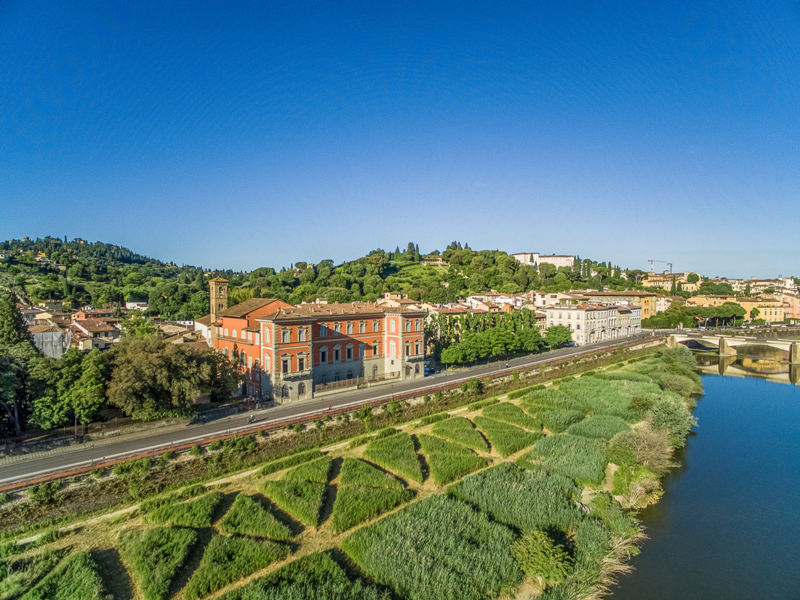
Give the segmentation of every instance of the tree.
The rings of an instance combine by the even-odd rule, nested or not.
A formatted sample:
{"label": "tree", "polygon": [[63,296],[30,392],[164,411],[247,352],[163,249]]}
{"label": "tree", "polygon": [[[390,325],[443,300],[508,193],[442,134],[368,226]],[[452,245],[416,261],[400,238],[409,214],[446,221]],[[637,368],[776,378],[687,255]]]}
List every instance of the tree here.
{"label": "tree", "polygon": [[698,283],[700,279],[699,275],[695,273],[690,273],[687,278],[688,283]]}
{"label": "tree", "polygon": [[101,353],[99,349],[95,348],[84,357],[81,367],[82,371],[80,378],[75,382],[70,391],[73,413],[81,423],[89,423],[97,411],[106,401],[106,385],[109,373],[109,362],[107,354]]}
{"label": "tree", "polygon": [[30,341],[30,337],[21,315],[12,297],[6,296],[0,299],[0,346],[10,347],[20,343]]}
{"label": "tree", "polygon": [[750,314],[750,320],[756,320],[760,314],[760,310],[756,307],[755,307],[751,309]]}
{"label": "tree", "polygon": [[571,331],[566,327],[562,325],[556,325],[558,326],[549,327],[545,333],[545,341],[550,348],[554,348],[572,341]]}
{"label": "tree", "polygon": [[213,376],[212,369],[215,363],[210,360],[210,350],[202,350],[187,345],[170,343],[157,336],[124,338],[114,350],[112,358],[113,372],[108,388],[108,400],[135,418],[150,419],[186,408],[190,402],[209,389]]}
{"label": "tree", "polygon": [[157,327],[139,311],[131,311],[126,319],[121,322],[123,337],[127,337],[144,338],[159,334],[160,332],[159,328]]}

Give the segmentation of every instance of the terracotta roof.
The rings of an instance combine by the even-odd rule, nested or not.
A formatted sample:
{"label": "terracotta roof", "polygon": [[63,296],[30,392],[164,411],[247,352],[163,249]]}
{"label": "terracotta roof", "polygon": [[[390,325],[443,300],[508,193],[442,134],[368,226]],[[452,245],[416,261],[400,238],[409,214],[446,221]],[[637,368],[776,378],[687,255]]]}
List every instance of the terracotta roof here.
{"label": "terracotta roof", "polygon": [[88,332],[95,333],[112,332],[117,330],[115,328],[102,321],[95,319],[86,319],[84,320],[78,320],[73,323]]}
{"label": "terracotta roof", "polygon": [[246,316],[250,313],[280,300],[272,298],[252,298],[225,310],[218,316],[226,317],[241,318]]}
{"label": "terracotta roof", "polygon": [[588,296],[641,296],[654,297],[658,294],[651,292],[644,292],[628,290],[628,291],[617,292],[617,291],[610,292],[602,291],[588,291],[582,292],[583,295]]}
{"label": "terracotta roof", "polygon": [[211,323],[211,315],[209,314],[195,320],[195,323],[199,323],[201,325],[205,326],[209,326]]}
{"label": "terracotta roof", "polygon": [[228,280],[225,279],[220,277],[217,277],[210,280],[209,279],[209,283],[212,282],[228,283]]}
{"label": "terracotta roof", "polygon": [[33,334],[40,333],[61,333],[61,331],[58,327],[50,325],[35,325],[28,328],[29,333]]}
{"label": "terracotta roof", "polygon": [[423,310],[411,310],[400,307],[391,307],[363,302],[353,302],[355,303],[318,305],[309,304],[281,309],[255,320],[263,321],[288,320],[314,318],[326,318],[333,319],[338,316],[369,316],[382,317],[386,314],[404,314],[425,315]]}

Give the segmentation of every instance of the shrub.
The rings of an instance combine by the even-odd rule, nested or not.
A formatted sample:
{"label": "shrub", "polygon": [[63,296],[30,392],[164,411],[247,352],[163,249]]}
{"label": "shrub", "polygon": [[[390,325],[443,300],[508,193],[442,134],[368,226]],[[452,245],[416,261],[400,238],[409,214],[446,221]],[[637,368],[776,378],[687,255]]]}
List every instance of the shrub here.
{"label": "shrub", "polygon": [[343,540],[342,548],[362,570],[379,582],[391,586],[397,595],[415,600],[438,600],[442,598],[457,598],[465,600],[482,600],[496,597],[503,591],[517,586],[522,581],[522,574],[512,556],[510,548],[515,536],[506,526],[491,522],[487,516],[472,509],[469,505],[443,495],[434,495],[356,531]]}
{"label": "shrub", "polygon": [[304,524],[315,527],[319,525],[319,512],[322,506],[327,487],[325,483],[303,481],[281,480],[275,481],[269,481],[264,484],[264,491],[278,506],[291,516]]}
{"label": "shrub", "polygon": [[61,488],[61,481],[54,481],[49,483],[43,483],[37,486],[33,486],[27,490],[28,495],[32,501],[42,504],[49,503],[55,496]]}
{"label": "shrub", "polygon": [[560,474],[573,479],[579,484],[590,483],[599,483],[605,475],[606,458],[597,448],[594,440],[567,434],[544,437],[535,444],[534,450],[520,458],[517,462],[522,467],[535,469],[540,468],[552,473]]}
{"label": "shrub", "polygon": [[701,391],[692,379],[683,375],[671,374],[664,374],[660,379],[660,385],[664,390],[674,392],[684,397],[689,397]]}
{"label": "shrub", "polygon": [[423,396],[423,404],[428,404],[430,400],[430,396],[426,394],[426,395]]}
{"label": "shrub", "polygon": [[625,465],[632,466],[642,465],[656,473],[661,474],[670,466],[671,455],[669,435],[665,429],[655,430],[651,427],[649,421],[645,421],[641,426],[618,434],[611,439],[606,452],[608,460],[618,465]]}
{"label": "shrub", "polygon": [[454,442],[464,445],[475,450],[488,451],[488,445],[481,435],[474,427],[473,423],[464,417],[454,417],[435,424],[432,429],[432,433]]}
{"label": "shrub", "polygon": [[518,381],[519,379],[520,372],[518,369],[514,369],[512,372],[512,381]]}
{"label": "shrub", "polygon": [[208,448],[210,451],[214,451],[219,450],[222,446],[222,441],[218,440],[215,440],[210,444]]}
{"label": "shrub", "polygon": [[390,471],[395,472],[409,479],[421,483],[423,479],[419,458],[415,451],[413,441],[409,434],[400,434],[372,442],[365,449],[363,457]]}
{"label": "shrub", "polygon": [[193,446],[192,446],[189,452],[192,456],[198,457],[202,456],[203,452],[203,451],[200,445],[195,445]]}
{"label": "shrub", "polygon": [[245,436],[239,437],[237,434],[225,441],[223,445],[223,452],[227,454],[246,454],[254,451],[257,443],[254,437],[250,436]]}
{"label": "shrub", "polygon": [[401,432],[399,430],[392,428],[388,428],[378,431],[375,435],[371,434],[360,436],[355,438],[348,444],[348,448],[355,448],[375,440],[382,439]]}
{"label": "shrub", "polygon": [[178,570],[184,563],[190,548],[197,538],[195,530],[172,527],[161,527],[145,531],[128,531],[123,533],[120,539],[120,547],[142,592],[145,600],[162,600],[169,597],[169,587]]}
{"label": "shrub", "polygon": [[219,529],[224,533],[245,535],[253,537],[262,537],[280,541],[287,540],[293,535],[290,529],[275,518],[275,516],[250,496],[239,494],[219,525]]}
{"label": "shrub", "polygon": [[554,543],[548,535],[541,531],[534,531],[523,535],[512,547],[512,551],[522,570],[527,574],[535,577],[539,577],[545,582],[565,582],[570,566],[570,556],[560,545]]}
{"label": "shrub", "polygon": [[256,541],[243,538],[230,538],[216,534],[208,545],[197,569],[189,581],[184,592],[184,597],[188,600],[195,600],[210,594],[241,578],[286,558],[290,553],[290,549],[286,546],[267,541]]}
{"label": "shrub", "polygon": [[260,475],[267,475],[284,469],[302,464],[325,456],[318,450],[311,450],[304,452],[298,453],[282,459],[267,463],[260,472]]}
{"label": "shrub", "polygon": [[440,413],[438,414],[430,415],[426,416],[421,419],[416,427],[418,428],[450,418],[450,415],[447,413]]}
{"label": "shrub", "polygon": [[56,569],[52,571],[24,596],[22,600],[71,600],[104,597],[106,593],[95,562],[91,558],[88,552],[81,552],[70,557],[62,562]]}
{"label": "shrub", "polygon": [[669,435],[670,445],[677,448],[685,445],[686,438],[697,421],[691,414],[683,401],[680,397],[664,394],[655,401],[649,413],[653,429],[665,429]]}
{"label": "shrub", "polygon": [[488,464],[488,460],[477,455],[472,451],[460,445],[431,436],[422,434],[419,438],[422,447],[428,456],[428,462],[431,474],[436,485],[443,485],[451,482],[467,474],[484,467]]}
{"label": "shrub", "polygon": [[504,457],[511,455],[533,444],[544,435],[538,432],[529,432],[512,425],[492,420],[485,417],[475,417],[475,422],[486,435],[494,448]]}
{"label": "shrub", "polygon": [[441,402],[441,401],[443,398],[443,394],[441,391],[437,391],[434,395],[434,402]]}
{"label": "shrub", "polygon": [[10,493],[6,492],[2,493],[0,493],[0,506],[9,502],[11,498],[11,497]]}
{"label": "shrub", "polygon": [[493,520],[526,532],[557,529],[566,532],[580,521],[581,514],[573,502],[580,497],[581,491],[569,478],[559,475],[552,475],[539,471],[525,471],[511,463],[502,463],[491,468],[467,477],[448,488],[448,493],[470,504],[490,516]]}
{"label": "shrub", "polygon": [[559,410],[555,411],[544,411],[537,413],[545,425],[551,432],[558,433],[565,431],[572,425],[584,419],[585,415],[583,412],[568,410]]}
{"label": "shrub", "polygon": [[296,433],[300,433],[304,431],[306,427],[304,423],[301,422],[294,425],[292,429]]}
{"label": "shrub", "polygon": [[91,471],[91,475],[97,479],[104,477],[106,473],[106,469],[102,467],[101,467]]}
{"label": "shrub", "polygon": [[172,460],[176,457],[176,453],[173,451],[167,451],[162,455],[162,459],[168,461],[168,460]]}
{"label": "shrub", "polygon": [[649,411],[653,406],[655,401],[654,398],[642,396],[634,396],[629,402],[628,409],[639,415],[643,415]]}
{"label": "shrub", "polygon": [[339,533],[370,518],[377,516],[412,498],[414,493],[405,489],[402,482],[361,460],[346,458],[343,462],[338,490],[333,509],[332,528],[334,532]]}
{"label": "shrub", "polygon": [[541,423],[527,414],[519,407],[507,402],[505,402],[483,409],[483,415],[492,419],[520,426],[531,430],[540,431],[542,428]]}
{"label": "shrub", "polygon": [[616,434],[630,429],[629,425],[622,419],[616,416],[602,415],[597,415],[585,420],[571,425],[567,430],[569,434],[595,439],[611,439]]}
{"label": "shrub", "polygon": [[223,497],[222,492],[212,492],[195,500],[180,504],[173,504],[164,506],[147,515],[147,521],[158,524],[165,524],[170,523],[176,526],[198,528],[211,526],[213,512]]}
{"label": "shrub", "polygon": [[300,465],[291,469],[283,475],[282,480],[293,481],[307,481],[320,483],[324,484],[328,482],[328,476],[333,460],[330,456],[324,456],[322,457]]}

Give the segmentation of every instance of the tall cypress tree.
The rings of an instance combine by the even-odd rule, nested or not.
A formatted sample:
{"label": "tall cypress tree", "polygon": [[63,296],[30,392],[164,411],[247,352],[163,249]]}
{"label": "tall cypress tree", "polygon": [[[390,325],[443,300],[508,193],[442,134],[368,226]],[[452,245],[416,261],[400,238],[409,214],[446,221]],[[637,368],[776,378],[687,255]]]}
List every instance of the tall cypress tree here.
{"label": "tall cypress tree", "polygon": [[18,309],[12,297],[6,296],[0,300],[0,346],[12,346],[25,341],[31,341],[24,322]]}

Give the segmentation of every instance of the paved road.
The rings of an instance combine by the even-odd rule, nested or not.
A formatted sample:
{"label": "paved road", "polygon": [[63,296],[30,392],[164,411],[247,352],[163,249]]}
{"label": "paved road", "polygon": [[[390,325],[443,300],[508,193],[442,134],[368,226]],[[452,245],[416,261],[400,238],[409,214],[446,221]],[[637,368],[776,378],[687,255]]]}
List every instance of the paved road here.
{"label": "paved road", "polygon": [[[179,446],[243,430],[252,429],[253,425],[248,425],[244,415],[236,415],[202,424],[188,425],[181,429],[170,428],[170,431],[154,432],[150,435],[105,444],[93,448],[90,443],[72,447],[52,453],[44,453],[5,461],[0,468],[0,487],[24,480],[79,468],[104,461],[165,449],[172,445]],[[586,345],[576,348],[565,348],[545,353],[508,360],[508,370],[504,361],[449,372],[445,372],[418,380],[380,386],[272,408],[254,412],[261,426],[299,418],[324,411],[329,406],[341,409],[369,401],[388,399],[395,395],[418,391],[422,393],[426,389],[447,384],[459,383],[470,378],[486,376],[546,362],[604,348],[612,347],[639,339],[643,341],[651,337],[646,334],[637,338],[624,338]]]}

